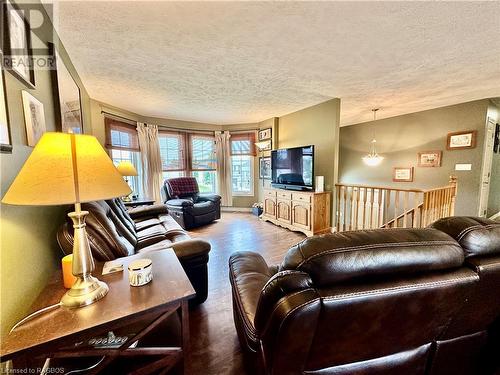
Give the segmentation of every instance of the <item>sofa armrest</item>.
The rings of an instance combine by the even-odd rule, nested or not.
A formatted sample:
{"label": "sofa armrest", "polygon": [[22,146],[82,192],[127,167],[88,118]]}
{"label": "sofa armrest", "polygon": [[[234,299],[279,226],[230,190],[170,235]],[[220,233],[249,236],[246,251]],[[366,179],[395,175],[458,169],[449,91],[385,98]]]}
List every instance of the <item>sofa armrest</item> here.
{"label": "sofa armrest", "polygon": [[200,194],[198,197],[198,201],[210,201],[215,203],[219,203],[221,199],[221,196],[215,194],[203,193],[205,194]]}
{"label": "sofa armrest", "polygon": [[167,206],[179,207],[192,207],[194,204],[192,200],[188,199],[173,199],[166,201],[166,203]]}
{"label": "sofa armrest", "polygon": [[171,246],[179,259],[185,259],[197,257],[202,257],[208,260],[207,256],[210,251],[211,247],[210,243],[206,241],[198,239],[190,239],[172,243]]}
{"label": "sofa armrest", "polygon": [[140,206],[132,208],[127,211],[130,216],[133,220],[146,218],[151,217],[158,217],[159,215],[163,215],[168,213],[168,209],[165,205],[161,204],[156,204],[158,205]]}
{"label": "sofa armrest", "polygon": [[249,341],[254,343],[258,342],[254,321],[258,303],[262,290],[273,274],[271,270],[261,255],[253,252],[236,252],[229,258],[229,270],[230,280],[233,292],[234,308],[234,313],[238,315],[238,319],[242,322],[242,326],[245,332],[245,336],[249,338]]}

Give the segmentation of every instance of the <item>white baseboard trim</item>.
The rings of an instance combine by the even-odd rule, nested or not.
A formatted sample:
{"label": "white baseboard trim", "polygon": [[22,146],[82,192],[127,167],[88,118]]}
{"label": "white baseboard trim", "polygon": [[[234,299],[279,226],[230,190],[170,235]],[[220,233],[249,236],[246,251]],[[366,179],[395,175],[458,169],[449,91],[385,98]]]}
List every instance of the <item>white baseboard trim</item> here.
{"label": "white baseboard trim", "polygon": [[221,207],[221,211],[224,212],[248,212],[248,213],[252,212],[252,209],[248,207]]}

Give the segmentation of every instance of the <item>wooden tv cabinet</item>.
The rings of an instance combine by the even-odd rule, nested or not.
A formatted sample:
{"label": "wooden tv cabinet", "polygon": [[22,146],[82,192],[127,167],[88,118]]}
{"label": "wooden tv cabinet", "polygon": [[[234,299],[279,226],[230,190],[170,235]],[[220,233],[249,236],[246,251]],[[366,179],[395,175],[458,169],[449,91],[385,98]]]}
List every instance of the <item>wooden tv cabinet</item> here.
{"label": "wooden tv cabinet", "polygon": [[264,189],[263,213],[260,218],[264,221],[268,221],[288,229],[301,232],[308,236],[331,232],[331,192],[323,192],[319,193],[315,192],[297,191],[278,189]]}

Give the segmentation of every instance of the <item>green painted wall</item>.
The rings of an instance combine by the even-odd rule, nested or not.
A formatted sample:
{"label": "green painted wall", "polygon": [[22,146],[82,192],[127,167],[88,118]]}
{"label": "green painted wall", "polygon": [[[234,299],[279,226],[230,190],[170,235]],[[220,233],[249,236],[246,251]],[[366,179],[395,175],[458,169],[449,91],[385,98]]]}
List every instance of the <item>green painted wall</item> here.
{"label": "green painted wall", "polygon": [[[58,227],[64,220],[65,207],[43,207],[11,206],[1,204],[0,210],[0,300],[1,336],[5,335],[14,323],[26,315],[33,301],[45,285],[48,278],[59,266],[59,259],[62,254],[56,242],[55,234]],[[27,144],[21,95],[21,89],[29,92],[44,104],[45,116],[47,131],[55,131],[54,107],[50,71],[46,70],[35,70],[36,89],[30,89],[9,73],[5,72],[10,125],[13,147],[13,154],[0,154],[1,194],[3,196],[32,150]],[[49,21],[32,35],[33,47],[42,48],[49,41],[56,43],[61,56],[80,87],[82,99],[84,126],[86,132],[90,132],[90,102],[89,97],[63,47],[59,42]]]}
{"label": "green painted wall", "polygon": [[[343,127],[340,131],[340,182],[345,183],[400,187],[405,188],[432,188],[447,185],[451,174],[456,175],[458,179],[458,191],[455,214],[460,215],[478,215],[478,209],[481,166],[483,154],[484,134],[486,115],[489,99],[476,101],[434,109],[365,123]],[[473,149],[446,151],[447,133],[467,130],[477,130],[477,146]],[[442,166],[438,168],[417,167],[417,152],[442,149]],[[377,139],[377,152],[385,158],[380,166],[374,167],[366,166],[361,159],[369,150],[374,131]],[[409,167],[414,166],[414,182],[392,183],[392,167]],[[472,171],[455,171],[455,163],[472,163]]]}

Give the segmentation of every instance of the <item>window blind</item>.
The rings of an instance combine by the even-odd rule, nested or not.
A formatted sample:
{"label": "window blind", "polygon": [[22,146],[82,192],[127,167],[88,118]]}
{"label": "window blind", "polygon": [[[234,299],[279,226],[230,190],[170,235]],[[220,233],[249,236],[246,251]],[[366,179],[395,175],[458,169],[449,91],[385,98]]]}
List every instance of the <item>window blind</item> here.
{"label": "window blind", "polygon": [[190,169],[193,171],[205,171],[216,170],[215,142],[214,136],[195,134],[189,134],[190,142]]}
{"label": "window blind", "polygon": [[115,149],[133,151],[140,151],[136,127],[130,124],[114,119],[105,116],[106,142],[106,147],[109,149]]}
{"label": "window blind", "polygon": [[159,140],[160,152],[162,163],[162,171],[182,171],[186,169],[186,161],[185,142],[186,134],[181,132],[167,131],[159,131]]}
{"label": "window blind", "polygon": [[256,155],[255,142],[255,132],[249,132],[247,133],[241,133],[231,134],[230,140],[231,154],[232,156],[237,155],[245,155],[254,156]]}

